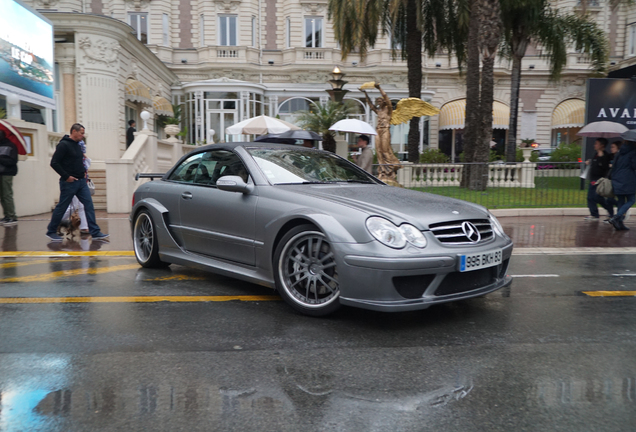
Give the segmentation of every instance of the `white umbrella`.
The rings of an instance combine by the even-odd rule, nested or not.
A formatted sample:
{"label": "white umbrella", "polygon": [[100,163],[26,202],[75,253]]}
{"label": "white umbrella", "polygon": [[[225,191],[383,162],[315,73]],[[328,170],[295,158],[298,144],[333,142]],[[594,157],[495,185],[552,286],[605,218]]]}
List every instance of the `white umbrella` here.
{"label": "white umbrella", "polygon": [[262,115],[249,119],[245,120],[234,125],[226,128],[226,133],[231,135],[244,134],[253,134],[257,135],[268,134],[277,134],[292,130],[301,130],[298,126],[292,124],[269,116]]}
{"label": "white umbrella", "polygon": [[376,130],[372,126],[365,122],[360,120],[354,119],[345,119],[337,122],[328,129],[332,131],[349,132],[363,134],[373,135],[377,135]]}
{"label": "white umbrella", "polygon": [[618,137],[629,129],[622,124],[616,122],[604,121],[599,121],[590,123],[583,127],[577,134],[579,136],[601,138],[611,138]]}

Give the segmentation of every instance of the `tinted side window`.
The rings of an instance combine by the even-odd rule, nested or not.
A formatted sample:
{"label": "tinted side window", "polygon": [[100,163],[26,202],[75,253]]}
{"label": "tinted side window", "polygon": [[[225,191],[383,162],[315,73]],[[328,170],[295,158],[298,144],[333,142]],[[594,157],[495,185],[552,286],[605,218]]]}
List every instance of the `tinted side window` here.
{"label": "tinted side window", "polygon": [[[218,150],[205,153],[201,161],[201,166],[205,166],[205,170],[201,178],[203,179],[209,176],[209,181],[205,182],[203,181],[199,182],[202,184],[216,185],[217,180],[221,177],[229,175],[238,175],[246,182],[248,182],[249,174],[238,156],[230,151],[224,150]],[[197,184],[199,181],[199,177],[197,177]]]}
{"label": "tinted side window", "polygon": [[181,163],[172,173],[168,179],[171,180],[180,182],[193,183],[197,174],[197,169],[204,154],[205,153],[199,153],[188,158]]}

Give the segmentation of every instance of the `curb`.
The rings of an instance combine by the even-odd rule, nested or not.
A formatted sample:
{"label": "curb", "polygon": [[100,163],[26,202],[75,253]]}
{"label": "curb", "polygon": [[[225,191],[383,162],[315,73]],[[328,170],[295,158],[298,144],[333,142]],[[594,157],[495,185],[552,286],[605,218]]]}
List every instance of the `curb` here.
{"label": "curb", "polygon": [[507,217],[530,216],[585,216],[589,215],[589,208],[518,208],[516,209],[489,209],[490,212],[497,217]]}

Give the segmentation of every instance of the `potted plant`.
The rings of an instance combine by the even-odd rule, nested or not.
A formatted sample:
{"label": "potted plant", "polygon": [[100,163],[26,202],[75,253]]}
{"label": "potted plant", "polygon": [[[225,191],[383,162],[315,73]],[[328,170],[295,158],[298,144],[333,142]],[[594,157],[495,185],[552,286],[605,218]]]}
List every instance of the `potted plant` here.
{"label": "potted plant", "polygon": [[167,136],[172,136],[172,138],[168,138],[169,141],[173,140],[177,140],[176,136],[180,136],[181,128],[180,129],[181,117],[181,105],[174,104],[172,105],[173,111],[173,116],[159,116],[158,122],[160,127],[164,127],[164,131]]}

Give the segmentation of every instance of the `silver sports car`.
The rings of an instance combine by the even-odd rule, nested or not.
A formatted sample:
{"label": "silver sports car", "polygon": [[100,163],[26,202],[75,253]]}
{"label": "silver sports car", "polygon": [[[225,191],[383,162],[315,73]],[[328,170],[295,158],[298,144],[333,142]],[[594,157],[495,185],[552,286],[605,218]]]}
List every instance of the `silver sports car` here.
{"label": "silver sports car", "polygon": [[143,174],[139,176],[162,179],[144,183],[134,193],[131,221],[135,256],[142,267],[162,267],[172,263],[200,268],[275,288],[286,302],[301,313],[317,316],[329,314],[342,305],[385,311],[406,311],[426,308],[433,304],[481,296],[511,284],[511,278],[506,274],[513,245],[496,218],[481,206],[454,199],[388,186],[344,159],[331,153],[297,146],[263,143],[229,143],[204,146],[186,155],[167,174]]}

